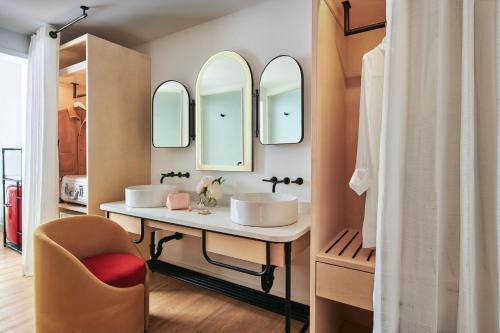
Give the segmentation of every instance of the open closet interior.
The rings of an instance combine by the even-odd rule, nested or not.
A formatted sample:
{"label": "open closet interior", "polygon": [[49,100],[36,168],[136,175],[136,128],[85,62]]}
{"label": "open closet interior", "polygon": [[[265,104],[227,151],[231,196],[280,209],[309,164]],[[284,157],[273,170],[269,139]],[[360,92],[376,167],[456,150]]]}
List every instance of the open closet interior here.
{"label": "open closet interior", "polygon": [[59,61],[58,142],[59,155],[60,199],[60,215],[89,214],[103,215],[99,208],[100,203],[124,199],[124,187],[150,182],[150,60],[146,55],[91,35],[86,34],[60,46]]}
{"label": "open closet interior", "polygon": [[332,0],[316,0],[313,9],[313,56],[312,173],[311,282],[311,332],[371,332],[373,312],[372,297],[376,252],[374,248],[363,248],[363,222],[365,210],[365,194],[359,196],[350,188],[349,183],[356,166],[363,56],[381,43],[385,35],[385,0],[368,1],[352,0],[348,3]]}

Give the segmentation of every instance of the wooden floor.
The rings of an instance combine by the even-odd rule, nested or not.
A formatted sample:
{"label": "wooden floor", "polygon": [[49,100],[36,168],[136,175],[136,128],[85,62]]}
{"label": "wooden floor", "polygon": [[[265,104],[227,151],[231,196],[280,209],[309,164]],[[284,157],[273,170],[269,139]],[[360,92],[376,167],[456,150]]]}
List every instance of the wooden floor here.
{"label": "wooden floor", "polygon": [[[263,332],[267,333],[284,331],[284,321],[282,316],[261,309],[195,286],[158,274],[153,274],[150,298],[150,333],[161,332],[201,332],[205,333],[220,332]],[[13,251],[0,247],[0,333],[9,332],[29,333],[33,332],[33,301],[32,278],[23,278],[21,271],[21,256]],[[301,327],[301,323],[293,321],[292,326],[292,332],[298,332]]]}

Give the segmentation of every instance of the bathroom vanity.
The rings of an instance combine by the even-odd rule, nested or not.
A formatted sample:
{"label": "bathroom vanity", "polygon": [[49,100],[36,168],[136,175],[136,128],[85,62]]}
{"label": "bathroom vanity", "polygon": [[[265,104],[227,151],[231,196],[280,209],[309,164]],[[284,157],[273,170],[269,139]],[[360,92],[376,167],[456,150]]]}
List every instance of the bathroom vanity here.
{"label": "bathroom vanity", "polygon": [[[139,236],[134,242],[141,243],[145,238],[145,230],[150,231],[150,259],[147,263],[153,272],[161,272],[191,283],[213,290],[263,308],[285,315],[286,331],[290,332],[290,320],[294,319],[304,322],[304,329],[307,328],[308,306],[291,301],[291,261],[301,252],[309,247],[310,214],[299,214],[297,223],[279,227],[255,227],[236,224],[230,220],[230,207],[219,207],[211,209],[212,213],[208,215],[201,215],[195,210],[191,211],[185,210],[172,211],[164,207],[158,208],[130,208],[123,202],[103,203],[100,209],[106,212],[107,217],[118,223],[128,231]],[[260,278],[263,292],[212,277],[167,263],[158,259],[166,242],[182,239],[184,235],[202,238],[202,256],[211,264]],[[272,287],[275,268],[285,268],[285,299],[268,294]],[[228,264],[211,258],[212,253],[262,265],[262,270],[253,270]],[[173,233],[156,241],[156,231],[165,231]]]}
{"label": "bathroom vanity", "polygon": [[[309,248],[310,214],[300,214],[297,195],[275,193],[277,184],[293,187],[304,184],[304,179],[294,174],[294,181],[290,177],[265,175],[257,176],[259,181],[272,183],[272,193],[256,193],[255,188],[244,194],[240,188],[231,198],[231,207],[213,208],[208,216],[196,211],[180,210],[174,211],[164,208],[169,185],[172,193],[192,190],[188,183],[180,183],[180,177],[201,176],[206,171],[229,172],[253,172],[259,166],[254,157],[254,137],[259,138],[262,145],[298,144],[304,139],[304,80],[300,64],[293,57],[282,55],[271,59],[264,69],[258,85],[255,90],[250,65],[240,54],[232,51],[222,51],[211,56],[203,65],[197,76],[193,101],[187,87],[178,81],[170,79],[156,87],[152,100],[152,130],[151,141],[154,148],[186,148],[195,139],[194,169],[163,173],[159,184],[127,187],[124,202],[107,203],[100,205],[107,217],[119,223],[130,233],[140,235],[134,242],[139,243],[144,255],[150,258],[148,265],[153,272],[160,272],[286,316],[285,331],[291,332],[291,318],[303,322],[302,333],[309,325],[309,306],[291,301],[291,262],[300,253]],[[260,279],[262,292],[162,261],[160,257],[167,242],[173,246],[186,236],[201,238],[201,256],[211,265],[227,270],[231,270]],[[275,269],[284,269],[285,297],[281,298],[270,294],[275,278]],[[179,182],[163,185],[163,180],[169,177],[179,177]],[[244,261],[238,265],[230,264],[232,258]],[[193,248],[189,248],[189,256],[198,255]],[[171,167],[177,170],[183,163]],[[142,246],[149,242],[149,248]]]}

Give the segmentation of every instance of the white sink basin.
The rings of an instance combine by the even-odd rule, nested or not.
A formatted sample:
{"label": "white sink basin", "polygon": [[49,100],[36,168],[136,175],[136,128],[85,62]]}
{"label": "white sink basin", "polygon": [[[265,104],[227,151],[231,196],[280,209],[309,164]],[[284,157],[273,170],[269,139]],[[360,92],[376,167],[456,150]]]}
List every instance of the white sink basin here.
{"label": "white sink basin", "polygon": [[172,185],[160,184],[162,185],[142,185],[127,187],[125,190],[125,201],[127,206],[132,207],[140,208],[141,207],[162,207],[166,206],[167,197],[169,193],[174,193],[178,192],[178,186]]}
{"label": "white sink basin", "polygon": [[289,225],[297,222],[298,214],[298,202],[297,197],[287,194],[265,193],[246,193],[244,194],[236,194],[231,197],[231,208],[230,206],[231,220],[235,223],[248,226],[265,227],[275,227]]}

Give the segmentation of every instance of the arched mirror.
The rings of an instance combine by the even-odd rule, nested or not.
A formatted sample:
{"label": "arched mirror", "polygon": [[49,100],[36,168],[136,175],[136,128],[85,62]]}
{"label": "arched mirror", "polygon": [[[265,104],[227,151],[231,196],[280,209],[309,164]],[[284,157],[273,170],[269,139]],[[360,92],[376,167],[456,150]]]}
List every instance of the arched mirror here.
{"label": "arched mirror", "polygon": [[235,52],[223,51],[209,58],[200,71],[197,79],[196,88],[196,164],[197,170],[246,171],[252,171],[253,166],[252,155],[252,77],[250,69],[245,59]]}
{"label": "arched mirror", "polygon": [[172,148],[187,147],[190,142],[190,99],[189,94],[184,85],[176,81],[171,80],[163,83],[158,86],[153,94],[152,107],[152,143],[155,148]]}
{"label": "arched mirror", "polygon": [[289,56],[279,56],[270,61],[263,71],[260,82],[259,99],[258,125],[261,144],[287,144],[300,143],[303,139],[304,128],[303,119],[304,106],[303,103],[303,77],[301,67],[295,59]]}

